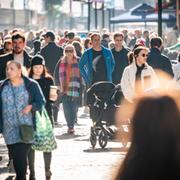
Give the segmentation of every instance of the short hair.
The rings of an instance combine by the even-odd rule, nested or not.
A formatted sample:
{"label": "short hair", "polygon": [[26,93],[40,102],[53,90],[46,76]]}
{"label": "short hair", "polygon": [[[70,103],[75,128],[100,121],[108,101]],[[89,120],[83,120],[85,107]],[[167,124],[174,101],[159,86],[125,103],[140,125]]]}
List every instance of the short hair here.
{"label": "short hair", "polygon": [[97,36],[101,38],[100,33],[92,33],[90,37],[92,42],[93,39],[95,35],[96,36]]}
{"label": "short hair", "polygon": [[91,39],[90,38],[86,38],[84,42],[84,46],[87,50],[88,46],[88,45],[91,41]]}
{"label": "short hair", "polygon": [[16,40],[14,39],[19,39],[19,38],[23,39],[24,43],[25,42],[25,38],[24,34],[20,33],[21,32],[17,32],[13,34],[12,37],[12,41]]}
{"label": "short hair", "polygon": [[75,37],[75,33],[73,32],[69,32],[68,31],[67,36],[69,39],[73,39]]}
{"label": "short hair", "polygon": [[19,62],[15,61],[8,61],[7,64],[7,66],[12,64],[16,64],[15,65],[17,68],[22,70],[22,66]]}
{"label": "short hair", "polygon": [[102,36],[103,39],[108,38],[110,37],[109,33],[104,33]]}
{"label": "short hair", "polygon": [[120,37],[124,38],[124,34],[120,32],[116,32],[118,33],[114,33],[113,38],[114,40],[115,38],[120,36]]}
{"label": "short hair", "polygon": [[156,46],[159,47],[162,45],[163,41],[161,37],[153,37],[150,42],[151,48],[156,47]]}
{"label": "short hair", "polygon": [[83,50],[81,43],[78,41],[73,41],[72,45],[74,46],[75,50],[80,51],[78,52],[82,52],[82,48]]}

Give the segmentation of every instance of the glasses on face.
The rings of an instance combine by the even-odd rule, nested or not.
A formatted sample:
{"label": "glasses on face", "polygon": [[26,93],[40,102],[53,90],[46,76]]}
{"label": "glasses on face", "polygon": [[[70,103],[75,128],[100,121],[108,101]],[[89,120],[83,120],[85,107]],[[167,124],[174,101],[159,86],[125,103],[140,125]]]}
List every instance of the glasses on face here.
{"label": "glasses on face", "polygon": [[69,50],[67,49],[66,48],[65,53],[73,53],[73,50]]}
{"label": "glasses on face", "polygon": [[141,54],[142,57],[148,57],[148,54]]}

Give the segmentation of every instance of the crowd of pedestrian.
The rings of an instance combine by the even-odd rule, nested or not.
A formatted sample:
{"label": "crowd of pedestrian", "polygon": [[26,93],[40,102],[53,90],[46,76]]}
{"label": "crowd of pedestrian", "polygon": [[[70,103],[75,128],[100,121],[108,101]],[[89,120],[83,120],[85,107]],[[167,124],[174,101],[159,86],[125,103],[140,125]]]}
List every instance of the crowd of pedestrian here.
{"label": "crowd of pedestrian", "polygon": [[[35,180],[34,157],[34,151],[31,147],[33,140],[26,143],[22,142],[17,130],[22,121],[33,126],[34,130],[36,130],[35,112],[41,110],[44,105],[53,126],[58,123],[58,114],[60,102],[62,103],[65,119],[67,123],[67,132],[69,135],[76,133],[75,124],[78,121],[77,114],[79,106],[86,106],[86,90],[95,83],[103,81],[108,81],[120,86],[122,91],[123,97],[128,103],[134,103],[137,96],[143,92],[153,89],[161,88],[160,79],[159,75],[156,70],[161,71],[169,75],[167,88],[179,90],[180,82],[179,63],[174,65],[169,57],[163,54],[165,46],[174,45],[172,40],[164,40],[155,33],[147,30],[142,31],[138,29],[134,30],[133,34],[126,29],[114,33],[106,32],[89,32],[84,40],[74,31],[66,31],[62,34],[45,29],[35,32],[33,31],[25,32],[21,29],[13,29],[2,33],[1,39],[0,60],[0,112],[1,116],[0,121],[0,131],[3,135],[9,151],[9,161],[13,160],[17,180],[26,180],[27,158],[29,161],[30,174],[29,176],[30,180]],[[45,170],[46,180],[50,179],[52,174],[50,166],[51,164],[52,152],[43,152],[45,165]],[[51,86],[57,86],[58,90],[54,101],[50,100],[50,92]],[[127,164],[124,164],[120,174],[124,173]],[[176,52],[175,57],[179,60],[180,55]],[[134,150],[134,145],[129,151]],[[148,103],[152,99],[146,99]],[[91,116],[91,108],[90,110],[90,118]]]}

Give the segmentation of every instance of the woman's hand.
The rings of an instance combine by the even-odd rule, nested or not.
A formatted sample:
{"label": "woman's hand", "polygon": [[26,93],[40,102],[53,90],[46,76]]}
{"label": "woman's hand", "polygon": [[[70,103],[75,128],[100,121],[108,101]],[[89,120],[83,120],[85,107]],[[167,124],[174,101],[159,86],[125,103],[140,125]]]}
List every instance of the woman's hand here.
{"label": "woman's hand", "polygon": [[53,101],[56,101],[58,98],[58,94],[57,93],[55,94],[51,94],[49,99]]}
{"label": "woman's hand", "polygon": [[28,114],[32,109],[32,105],[27,105],[22,111],[23,114]]}

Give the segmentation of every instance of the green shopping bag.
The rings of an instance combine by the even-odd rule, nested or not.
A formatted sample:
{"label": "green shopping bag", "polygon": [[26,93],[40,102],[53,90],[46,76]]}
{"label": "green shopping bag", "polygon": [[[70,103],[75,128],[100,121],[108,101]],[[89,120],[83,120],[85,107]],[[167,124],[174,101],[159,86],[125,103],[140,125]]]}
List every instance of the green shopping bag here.
{"label": "green shopping bag", "polygon": [[34,144],[32,145],[32,149],[41,151],[46,152],[50,152],[58,147],[57,146],[57,145],[55,137],[53,132],[53,128],[49,117],[45,108],[46,107],[43,107],[41,112],[37,111],[36,112],[35,116],[36,120],[36,129],[34,137]]}

